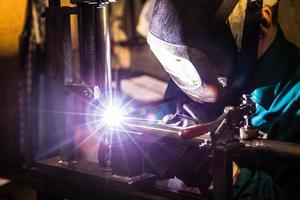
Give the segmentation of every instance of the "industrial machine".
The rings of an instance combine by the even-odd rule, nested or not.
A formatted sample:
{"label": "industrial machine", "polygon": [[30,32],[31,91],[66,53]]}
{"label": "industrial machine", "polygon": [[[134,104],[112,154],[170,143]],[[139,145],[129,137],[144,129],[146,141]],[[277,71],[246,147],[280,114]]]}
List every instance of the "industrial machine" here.
{"label": "industrial machine", "polygon": [[[65,88],[64,96],[60,100],[62,109],[67,113],[87,113],[92,116],[91,122],[96,123],[95,132],[102,131],[99,147],[98,163],[87,162],[76,158],[73,128],[82,116],[74,115],[66,115],[64,119],[65,134],[63,139],[60,156],[38,161],[35,168],[30,171],[32,178],[32,184],[38,194],[38,199],[129,199],[232,199],[232,160],[235,153],[263,151],[286,158],[293,158],[294,161],[300,158],[300,145],[264,140],[264,134],[249,125],[249,121],[255,112],[255,106],[249,95],[243,95],[242,103],[235,107],[225,107],[223,114],[215,121],[204,123],[194,120],[194,125],[186,127],[178,127],[162,122],[147,120],[134,116],[132,111],[122,110],[123,106],[116,107],[112,85],[109,19],[109,5],[113,2],[108,0],[70,0],[74,7],[62,7],[59,0],[49,0],[49,5],[45,11],[47,37],[46,42],[47,47],[48,69],[57,72],[60,77],[61,85]],[[210,195],[202,195],[164,188],[156,185],[158,175],[147,170],[145,160],[147,156],[147,144],[155,145],[155,141],[185,145],[197,145],[201,148],[208,148],[212,156],[212,180],[214,185]],[[80,68],[80,72],[74,68],[71,62],[71,44],[70,15],[77,15],[78,21]],[[122,146],[127,149],[120,152],[120,147],[112,145],[113,139],[123,132],[131,141]],[[127,164],[122,154],[128,154],[130,158]],[[82,102],[88,102],[89,108],[82,106]]]}

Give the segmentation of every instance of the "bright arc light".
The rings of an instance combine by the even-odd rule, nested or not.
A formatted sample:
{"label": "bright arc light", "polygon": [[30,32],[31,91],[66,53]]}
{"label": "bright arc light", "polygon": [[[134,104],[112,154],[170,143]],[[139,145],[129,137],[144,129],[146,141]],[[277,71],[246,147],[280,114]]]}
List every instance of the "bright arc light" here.
{"label": "bright arc light", "polygon": [[124,118],[124,113],[122,109],[117,106],[113,105],[109,105],[105,110],[103,114],[103,120],[102,118],[103,123],[109,126],[119,126],[123,120]]}

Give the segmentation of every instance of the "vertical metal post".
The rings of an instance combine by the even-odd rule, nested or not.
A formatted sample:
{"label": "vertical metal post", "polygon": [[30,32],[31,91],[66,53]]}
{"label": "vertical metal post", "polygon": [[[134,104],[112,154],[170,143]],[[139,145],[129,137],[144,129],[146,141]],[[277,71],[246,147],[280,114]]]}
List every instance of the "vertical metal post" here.
{"label": "vertical metal post", "polygon": [[232,184],[233,184],[232,179],[232,156],[230,150],[228,151],[225,150],[226,147],[221,147],[223,148],[218,148],[214,149],[213,162],[213,185],[214,183],[213,190],[213,199],[216,200],[232,200],[233,187]]}
{"label": "vertical metal post", "polygon": [[96,72],[96,68],[95,63],[96,56],[95,35],[95,8],[94,10],[95,5],[93,5],[86,3],[79,3],[77,4],[78,12],[78,23],[79,37],[80,68],[81,75],[81,79],[83,83],[89,86],[95,86],[96,84],[95,76]]}
{"label": "vertical metal post", "polygon": [[97,84],[99,84],[102,91],[106,91],[108,96],[108,100],[111,104],[112,102],[112,84],[111,61],[111,46],[110,41],[109,18],[109,8],[107,5],[102,7],[96,8],[96,27],[96,48],[97,54],[96,58],[97,68]]}
{"label": "vertical metal post", "polygon": [[74,141],[74,116],[69,115],[68,112],[74,111],[74,102],[73,98],[74,94],[72,92],[68,92],[65,86],[65,83],[73,81],[73,77],[71,41],[70,18],[69,14],[67,14],[60,12],[60,0],[49,0],[49,6],[46,13],[47,50],[48,60],[48,71],[49,75],[55,77],[53,84],[54,91],[53,108],[56,111],[62,112],[66,114],[56,114],[55,119],[55,129],[60,139],[60,152],[61,160],[67,162],[75,160],[74,153],[75,146]]}
{"label": "vertical metal post", "polygon": [[[113,103],[112,85],[111,58],[110,32],[109,27],[109,9],[108,4],[100,5],[95,10],[96,22],[95,27],[96,33],[95,31],[96,37],[96,50],[97,54],[96,56],[97,72],[96,74],[97,84],[99,84],[101,92],[106,94],[106,102],[107,100],[109,105]],[[98,156],[99,164],[106,170],[110,170],[112,165],[112,132],[107,132],[109,133],[104,133],[103,142],[100,143]]]}
{"label": "vertical metal post", "polygon": [[74,112],[75,105],[73,92],[67,91],[65,84],[73,81],[73,74],[71,48],[71,44],[70,15],[61,15],[59,21],[59,28],[60,32],[58,40],[60,47],[61,54],[59,54],[58,61],[59,66],[63,71],[63,84],[64,88],[62,89],[64,101],[62,105],[65,112],[64,119],[64,123],[63,144],[61,148],[61,157],[62,161],[70,162],[75,160],[75,146],[74,137],[75,131],[74,127],[75,123],[75,116],[69,114],[70,112]]}
{"label": "vertical metal post", "polygon": [[[57,26],[57,16],[54,15],[52,16],[46,14],[45,24],[46,26],[46,39],[47,59],[47,71],[49,76],[55,76],[57,73],[57,64],[56,59],[57,55],[57,51],[56,44],[57,46],[56,40],[57,32],[56,34]],[[49,0],[48,3],[49,3],[49,7],[46,9],[49,10],[55,8],[59,8],[60,6],[60,0]]]}
{"label": "vertical metal post", "polygon": [[[239,142],[229,138],[230,139],[225,142],[221,143],[213,144],[213,184],[214,184],[213,191],[213,199],[216,200],[231,200],[233,197],[233,180],[232,176],[233,166],[232,153],[243,146],[244,145]],[[231,133],[227,133],[228,136]]]}

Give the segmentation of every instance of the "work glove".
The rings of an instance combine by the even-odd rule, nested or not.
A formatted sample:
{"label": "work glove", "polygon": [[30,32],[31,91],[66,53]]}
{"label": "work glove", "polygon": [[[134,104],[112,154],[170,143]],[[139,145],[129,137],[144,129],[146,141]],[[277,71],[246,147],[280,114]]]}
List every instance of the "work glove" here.
{"label": "work glove", "polygon": [[165,115],[161,121],[161,123],[170,125],[180,127],[186,127],[191,126],[196,124],[197,122],[196,120],[186,115],[182,114],[167,114],[169,115]]}
{"label": "work glove", "polygon": [[[167,176],[170,177],[174,176],[178,178],[184,182],[187,187],[198,187],[202,191],[207,190],[210,185],[212,181],[212,177],[210,167],[211,169],[211,156],[210,158],[211,153],[209,149],[205,147],[203,147],[200,149],[198,145],[190,145],[185,148],[183,152],[180,152],[181,155],[173,165],[168,171]],[[193,110],[185,104],[182,104],[181,109],[177,110],[177,114],[169,114],[163,117],[161,123],[173,126],[180,127],[187,127],[195,125],[201,122],[193,114]],[[187,113],[187,108],[189,109]]]}
{"label": "work glove", "polygon": [[211,166],[212,160],[211,155],[211,151],[210,149],[205,147],[199,148],[199,146],[193,145],[195,146],[190,146],[184,153],[180,160],[174,165],[173,170],[174,175],[185,183],[186,186],[191,187],[197,187],[199,188],[201,192],[205,192],[211,184],[212,180]]}

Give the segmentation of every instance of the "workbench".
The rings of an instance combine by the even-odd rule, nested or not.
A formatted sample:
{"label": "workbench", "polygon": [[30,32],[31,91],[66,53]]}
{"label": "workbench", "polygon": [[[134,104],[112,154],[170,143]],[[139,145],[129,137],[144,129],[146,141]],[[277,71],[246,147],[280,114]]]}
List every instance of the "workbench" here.
{"label": "workbench", "polygon": [[31,177],[31,184],[37,193],[37,200],[61,200],[65,199],[76,200],[102,199],[133,200],[165,200],[170,199],[191,200],[201,200],[206,198],[197,194],[169,189],[156,185],[156,181],[157,179],[155,175],[145,173],[139,176],[131,177],[132,178],[114,175],[111,171],[105,171],[96,163],[85,161],[78,161],[67,164],[60,161],[59,157],[55,157],[46,160],[38,161],[35,168],[30,169]]}

